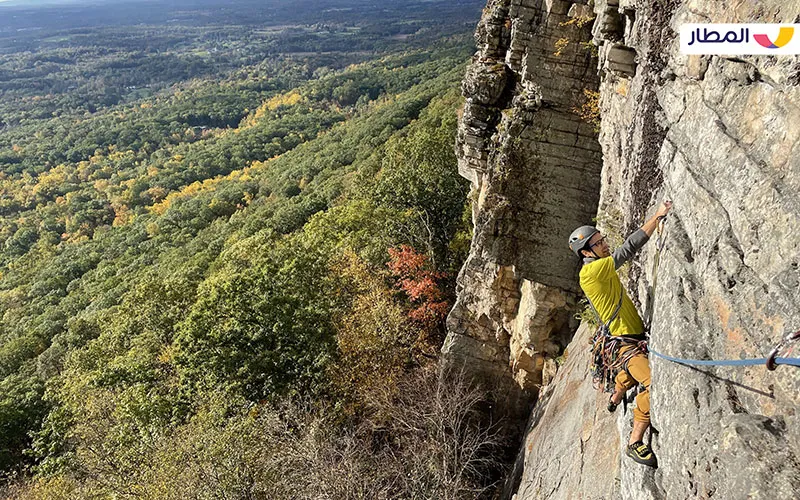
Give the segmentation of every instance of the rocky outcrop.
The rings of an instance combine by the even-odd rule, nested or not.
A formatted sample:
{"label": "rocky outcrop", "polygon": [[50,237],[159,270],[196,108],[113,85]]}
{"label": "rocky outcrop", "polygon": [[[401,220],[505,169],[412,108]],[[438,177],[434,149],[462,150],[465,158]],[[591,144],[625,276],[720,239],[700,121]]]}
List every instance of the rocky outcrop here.
{"label": "rocky outcrop", "polygon": [[[667,247],[661,256],[651,344],[658,351],[685,358],[727,359],[765,356],[786,331],[800,329],[800,149],[800,57],[684,56],[678,52],[677,29],[684,22],[793,22],[800,17],[800,2],[747,2],[598,0],[592,3],[519,1],[490,2],[479,32],[479,50],[464,88],[467,101],[459,133],[460,171],[473,182],[475,235],[471,254],[461,274],[458,302],[448,321],[450,333],[445,354],[498,381],[521,405],[541,389],[525,441],[516,499],[563,498],[671,499],[676,498],[797,498],[800,473],[800,371],[787,366],[770,373],[762,367],[695,369],[653,358],[652,415],[657,433],[651,438],[661,466],[655,471],[640,467],[618,453],[629,432],[630,412],[610,416],[587,378],[587,330],[581,330],[562,353],[574,330],[568,318],[576,307],[575,264],[564,245],[569,230],[596,217],[599,226],[617,241],[640,225],[659,199],[670,197],[676,205],[667,225]],[[653,244],[622,272],[632,296],[643,309],[652,277]],[[596,140],[589,110],[574,101],[576,94],[589,95],[598,84],[602,120]],[[579,118],[568,142],[565,124]],[[580,43],[592,38],[598,57]],[[566,71],[574,80],[553,77]],[[602,146],[602,172],[596,145]]]}
{"label": "rocky outcrop", "polygon": [[609,417],[603,401],[599,399],[591,383],[591,376],[586,368],[590,361],[589,345],[593,331],[584,325],[578,331],[553,382],[543,389],[532,415],[524,441],[524,474],[518,485],[516,497],[527,499],[554,498],[611,499],[618,498],[620,470],[619,458],[620,442],[615,420]]}
{"label": "rocky outcrop", "polygon": [[564,260],[562,250],[570,228],[594,215],[599,197],[601,157],[594,125],[579,117],[587,92],[597,88],[596,59],[589,44],[591,23],[585,23],[588,7],[571,9],[571,1],[491,0],[475,35],[479,47],[462,85],[466,101],[458,136],[459,171],[471,181],[475,227],[472,251],[459,277],[458,301],[448,319],[448,337],[443,351],[448,359],[464,363],[502,391],[509,407],[525,408],[555,369],[555,360],[572,336],[571,315],[575,305],[576,262]]}

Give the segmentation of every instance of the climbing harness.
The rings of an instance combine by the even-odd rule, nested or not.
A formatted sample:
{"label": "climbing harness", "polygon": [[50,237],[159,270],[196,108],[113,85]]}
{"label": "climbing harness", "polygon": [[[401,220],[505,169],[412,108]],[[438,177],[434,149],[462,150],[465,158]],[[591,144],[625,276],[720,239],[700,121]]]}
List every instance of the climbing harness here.
{"label": "climbing harness", "polygon": [[647,354],[647,339],[606,334],[595,339],[593,343],[593,380],[597,389],[606,392],[613,392],[615,384],[614,379],[619,372],[627,369],[628,362],[637,355]]}
{"label": "climbing harness", "polygon": [[[603,322],[595,307],[587,297],[590,306],[600,325],[597,329],[592,339],[592,364],[591,369],[594,387],[605,392],[613,392],[615,377],[619,371],[627,369],[627,365],[631,358],[639,354],[647,354],[646,339],[626,336],[615,336],[610,334],[610,326],[620,311],[625,293],[621,291],[620,298],[614,311],[607,322]],[[627,346],[631,348],[623,350]]]}
{"label": "climbing harness", "polygon": [[610,382],[613,377],[609,372],[609,368],[607,364],[608,353],[606,343],[610,335],[610,325],[618,314],[621,308],[623,300],[622,293],[616,307],[608,321],[605,323],[587,295],[587,301],[597,320],[599,325],[592,338],[592,358],[591,371],[593,380],[593,384],[596,389],[608,392],[610,386]]}

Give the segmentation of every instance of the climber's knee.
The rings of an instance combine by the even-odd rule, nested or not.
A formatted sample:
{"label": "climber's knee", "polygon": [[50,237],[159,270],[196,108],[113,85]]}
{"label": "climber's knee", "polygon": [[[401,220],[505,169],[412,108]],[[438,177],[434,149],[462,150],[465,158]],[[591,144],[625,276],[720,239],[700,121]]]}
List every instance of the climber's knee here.
{"label": "climber's knee", "polygon": [[633,411],[634,417],[634,421],[649,423],[650,421],[650,404],[649,389],[646,390],[638,394],[635,399],[636,403],[636,406]]}
{"label": "climber's knee", "polygon": [[630,359],[627,364],[627,371],[630,376],[645,387],[649,389],[651,381],[651,376],[648,358],[644,355],[639,354]]}
{"label": "climber's knee", "polygon": [[615,391],[626,391],[636,385],[636,382],[626,371],[622,370],[617,375],[615,378]]}

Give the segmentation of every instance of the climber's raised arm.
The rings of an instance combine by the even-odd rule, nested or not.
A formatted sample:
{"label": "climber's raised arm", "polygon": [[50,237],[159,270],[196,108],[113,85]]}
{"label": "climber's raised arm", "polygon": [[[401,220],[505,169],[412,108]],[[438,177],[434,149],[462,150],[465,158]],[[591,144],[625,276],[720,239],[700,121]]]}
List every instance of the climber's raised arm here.
{"label": "climber's raised arm", "polygon": [[660,218],[666,216],[672,206],[672,201],[664,201],[656,212],[643,226],[628,237],[620,248],[616,249],[612,254],[614,261],[614,265],[617,269],[632,258],[644,245],[655,230],[658,224]]}

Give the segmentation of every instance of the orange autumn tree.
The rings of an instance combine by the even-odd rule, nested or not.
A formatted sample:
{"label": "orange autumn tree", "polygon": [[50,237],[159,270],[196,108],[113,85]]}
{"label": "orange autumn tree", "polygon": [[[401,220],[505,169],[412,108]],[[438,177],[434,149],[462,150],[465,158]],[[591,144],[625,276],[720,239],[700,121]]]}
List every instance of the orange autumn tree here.
{"label": "orange autumn tree", "polygon": [[438,334],[439,327],[446,316],[450,305],[440,287],[438,281],[445,277],[445,273],[432,271],[429,256],[418,252],[413,247],[402,245],[398,248],[390,248],[388,251],[392,260],[387,265],[397,281],[397,287],[407,295],[412,307],[408,314],[409,318],[421,325],[429,335],[427,341],[432,341]]}

